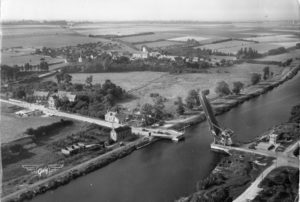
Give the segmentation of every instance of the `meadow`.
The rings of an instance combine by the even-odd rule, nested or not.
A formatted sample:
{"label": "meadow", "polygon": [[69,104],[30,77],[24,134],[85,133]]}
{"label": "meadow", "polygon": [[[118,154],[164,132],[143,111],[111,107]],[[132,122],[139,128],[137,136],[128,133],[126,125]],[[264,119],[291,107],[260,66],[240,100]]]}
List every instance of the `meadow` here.
{"label": "meadow", "polygon": [[159,41],[155,42],[146,43],[135,45],[136,47],[140,48],[144,45],[151,48],[159,48],[166,47],[170,46],[183,44],[182,42],[172,41]]}
{"label": "meadow", "polygon": [[[231,86],[234,81],[241,81],[246,85],[250,85],[250,78],[252,73],[262,73],[263,68],[267,65],[243,63],[229,67],[223,67],[222,69],[214,68],[209,70],[209,73],[199,73],[177,74],[173,74],[158,72],[137,72],[115,73],[102,73],[88,74],[82,73],[72,74],[72,83],[85,83],[86,78],[91,75],[93,75],[93,83],[103,83],[106,79],[110,79],[114,83],[120,86],[134,95],[137,98],[121,104],[125,107],[132,109],[145,103],[152,103],[150,96],[151,93],[158,93],[167,98],[167,102],[165,104],[167,109],[171,111],[174,106],[174,102],[178,96],[185,98],[189,90],[194,89],[210,89],[210,96],[214,98],[215,94],[214,90],[218,81],[226,81]],[[274,74],[280,74],[283,68],[278,66],[268,65]],[[55,81],[55,77],[44,78],[44,81],[50,80]]]}
{"label": "meadow", "polygon": [[48,61],[48,64],[53,63],[64,62],[64,59],[60,58],[55,58],[47,57],[40,55],[35,55],[37,54],[31,55],[33,54],[16,55],[13,53],[8,53],[4,52],[3,54],[2,52],[1,64],[5,64],[10,66],[17,65],[23,65],[26,63],[28,63],[32,65],[36,65],[40,63],[41,59],[44,58],[47,63]]}
{"label": "meadow", "polygon": [[34,116],[25,118],[21,118],[13,113],[17,111],[22,109],[9,104],[1,102],[1,122],[0,126],[1,138],[1,143],[5,143],[19,138],[24,137],[24,133],[26,129],[30,127],[35,128],[40,127],[38,126],[47,125],[58,121],[62,118],[58,117],[46,117]]}

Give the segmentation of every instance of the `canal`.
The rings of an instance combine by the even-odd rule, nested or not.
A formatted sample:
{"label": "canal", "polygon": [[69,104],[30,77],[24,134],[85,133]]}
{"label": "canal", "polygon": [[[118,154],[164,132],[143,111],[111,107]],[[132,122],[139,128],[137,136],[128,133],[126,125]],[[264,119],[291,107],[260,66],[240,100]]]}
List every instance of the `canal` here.
{"label": "canal", "polygon": [[[49,201],[62,202],[70,201],[75,202],[90,201],[94,202],[103,201],[112,201],[110,202],[125,201],[131,202],[140,201],[171,201],[179,197],[187,195],[196,190],[196,182],[201,179],[206,178],[222,156],[209,150],[209,145],[213,141],[208,131],[208,124],[205,122],[189,128],[186,132],[186,137],[185,141],[175,144],[168,141],[161,141],[147,147],[134,152],[128,156],[113,163],[99,170],[77,179],[68,184],[57,189],[36,197],[31,201],[51,202]],[[216,118],[222,125],[232,129],[240,140],[249,140],[264,132],[274,125],[287,121],[292,106],[296,104],[300,103],[300,76],[299,74],[291,80],[263,95],[247,102]]]}

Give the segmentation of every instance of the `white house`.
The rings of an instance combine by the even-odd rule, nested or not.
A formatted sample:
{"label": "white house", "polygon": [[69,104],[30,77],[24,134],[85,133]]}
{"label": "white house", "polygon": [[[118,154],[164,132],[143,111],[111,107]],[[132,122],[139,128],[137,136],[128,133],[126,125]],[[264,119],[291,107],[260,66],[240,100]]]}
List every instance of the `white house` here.
{"label": "white house", "polygon": [[124,123],[126,119],[126,115],[125,114],[121,114],[117,112],[108,111],[105,115],[105,121],[113,123],[122,124]]}

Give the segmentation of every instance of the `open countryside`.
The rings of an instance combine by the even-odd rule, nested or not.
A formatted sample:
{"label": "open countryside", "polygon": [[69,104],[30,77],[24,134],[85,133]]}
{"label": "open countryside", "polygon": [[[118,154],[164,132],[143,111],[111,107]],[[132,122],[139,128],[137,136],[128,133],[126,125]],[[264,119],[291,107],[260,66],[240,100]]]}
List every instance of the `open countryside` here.
{"label": "open countryside", "polygon": [[[3,171],[2,201],[85,201],[88,194],[91,201],[145,201],[183,201],[189,202],[210,200],[219,201],[257,201],[269,198],[265,190],[272,190],[273,184],[281,184],[272,174],[283,176],[287,188],[279,190],[270,201],[293,200],[298,197],[296,181],[291,179],[289,175],[300,175],[295,170],[299,161],[299,95],[298,91],[300,63],[299,21],[237,22],[178,22],[174,21],[148,22],[26,21],[8,22],[1,25],[3,40],[1,51],[1,147]],[[56,165],[57,170],[39,175],[24,169],[48,169],[47,165]],[[66,184],[77,178],[73,183]]]}

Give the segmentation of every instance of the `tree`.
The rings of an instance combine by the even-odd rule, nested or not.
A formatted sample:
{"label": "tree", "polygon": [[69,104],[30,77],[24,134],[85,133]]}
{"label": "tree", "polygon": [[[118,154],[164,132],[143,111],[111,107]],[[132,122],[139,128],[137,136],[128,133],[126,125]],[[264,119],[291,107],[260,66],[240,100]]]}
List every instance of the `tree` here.
{"label": "tree", "polygon": [[200,101],[199,96],[197,91],[193,89],[192,91],[191,89],[188,93],[188,95],[185,100],[188,108],[191,109],[195,106],[199,106],[200,105]]}
{"label": "tree", "polygon": [[260,82],[261,78],[261,75],[257,73],[253,73],[251,76],[251,81],[252,85],[254,85]]}
{"label": "tree", "polygon": [[68,74],[65,73],[63,76],[63,79],[66,84],[71,84],[72,78],[72,76]]}
{"label": "tree", "polygon": [[264,66],[263,73],[263,79],[266,80],[269,78],[270,74],[270,69],[267,65],[265,68]]}
{"label": "tree", "polygon": [[62,77],[62,73],[59,73],[55,75],[55,77],[57,81],[58,84],[60,84],[63,78]]}
{"label": "tree", "polygon": [[208,89],[204,90],[203,89],[202,93],[207,96],[208,94],[209,96],[210,90]]}
{"label": "tree", "polygon": [[154,122],[152,117],[153,115],[153,106],[151,104],[147,103],[143,104],[140,110],[140,111],[144,118],[145,124],[148,125],[152,124]]}
{"label": "tree", "polygon": [[242,82],[238,81],[237,82],[233,82],[233,87],[232,92],[236,94],[239,94],[241,89],[245,86],[244,85]]}
{"label": "tree", "polygon": [[19,98],[20,99],[24,99],[26,97],[26,93],[25,90],[21,89],[19,89],[15,92],[13,93],[15,93],[15,97]]}
{"label": "tree", "polygon": [[93,77],[92,75],[91,75],[87,77],[85,83],[86,81],[86,85],[90,87],[92,87]]}
{"label": "tree", "polygon": [[177,97],[177,103],[176,101],[177,105],[177,109],[176,110],[177,114],[182,115],[184,114],[185,110],[183,105],[182,98],[181,97]]}
{"label": "tree", "polygon": [[34,135],[34,129],[32,128],[28,128],[25,132],[25,134],[30,135]]}
{"label": "tree", "polygon": [[83,89],[83,84],[76,83],[73,85],[75,90],[78,91],[82,91]]}
{"label": "tree", "polygon": [[215,87],[215,92],[220,96],[222,96],[229,95],[231,92],[229,88],[229,85],[224,81],[220,81],[222,82],[218,82],[216,88]]}

